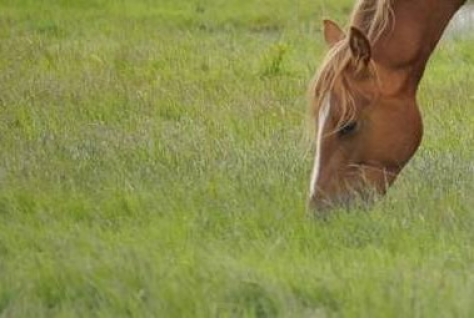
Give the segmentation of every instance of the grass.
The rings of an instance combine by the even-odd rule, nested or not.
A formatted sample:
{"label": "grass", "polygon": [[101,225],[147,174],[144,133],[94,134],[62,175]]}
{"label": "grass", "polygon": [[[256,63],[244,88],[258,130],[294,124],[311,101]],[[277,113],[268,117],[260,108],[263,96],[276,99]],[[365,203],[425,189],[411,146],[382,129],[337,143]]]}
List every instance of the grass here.
{"label": "grass", "polygon": [[472,300],[474,289],[474,196],[474,138],[473,43],[466,38],[443,40],[428,67],[419,95],[425,122],[425,136],[420,150],[385,198],[369,208],[335,211],[326,221],[309,219],[304,213],[312,155],[307,135],[306,87],[324,51],[320,29],[320,18],[330,16],[345,23],[353,1],[236,1],[101,0],[75,1],[1,0],[0,11],[0,316],[313,316],[474,316]]}

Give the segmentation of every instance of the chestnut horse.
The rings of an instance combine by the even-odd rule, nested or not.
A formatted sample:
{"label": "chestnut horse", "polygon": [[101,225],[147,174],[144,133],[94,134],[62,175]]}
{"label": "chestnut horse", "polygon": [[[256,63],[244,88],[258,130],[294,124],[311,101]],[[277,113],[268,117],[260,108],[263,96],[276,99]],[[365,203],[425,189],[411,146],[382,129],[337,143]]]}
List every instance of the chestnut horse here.
{"label": "chestnut horse", "polygon": [[448,23],[458,9],[464,4],[466,0],[359,0],[353,11],[348,31],[344,32],[337,24],[329,20],[324,20],[324,35],[329,51],[316,75],[310,92],[312,112],[317,128],[315,161],[310,183],[310,205],[317,208],[325,208],[336,203],[347,202],[355,197],[372,193],[384,194],[416,151],[421,141],[423,130],[422,120],[416,99],[417,89],[428,60]]}

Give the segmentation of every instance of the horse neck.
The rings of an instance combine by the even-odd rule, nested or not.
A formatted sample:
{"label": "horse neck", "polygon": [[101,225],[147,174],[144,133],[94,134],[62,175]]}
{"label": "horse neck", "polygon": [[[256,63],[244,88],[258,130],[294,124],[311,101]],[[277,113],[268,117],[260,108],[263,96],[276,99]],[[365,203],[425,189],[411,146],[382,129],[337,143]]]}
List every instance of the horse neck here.
{"label": "horse neck", "polygon": [[[464,4],[466,0],[387,0],[391,1],[393,13],[392,23],[373,44],[373,58],[376,64],[383,70],[382,76],[390,80],[385,82],[386,90],[393,94],[399,94],[403,91],[408,94],[415,95],[426,65],[431,55],[449,22],[457,10]],[[364,13],[354,15],[354,26],[364,25]]]}

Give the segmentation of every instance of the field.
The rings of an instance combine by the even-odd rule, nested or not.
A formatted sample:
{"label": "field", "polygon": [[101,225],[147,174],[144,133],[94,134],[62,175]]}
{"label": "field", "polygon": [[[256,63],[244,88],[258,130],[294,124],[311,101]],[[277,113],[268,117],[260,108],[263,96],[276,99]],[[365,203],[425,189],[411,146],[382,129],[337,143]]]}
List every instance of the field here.
{"label": "field", "polygon": [[386,197],[369,207],[334,210],[326,220],[308,216],[306,201],[313,151],[306,99],[307,86],[325,51],[321,33],[321,18],[329,16],[344,24],[354,2],[349,0],[82,0],[0,0],[0,316],[369,316],[474,316],[474,72],[473,36],[460,35],[444,39],[429,64],[419,92],[426,132],[420,149]]}

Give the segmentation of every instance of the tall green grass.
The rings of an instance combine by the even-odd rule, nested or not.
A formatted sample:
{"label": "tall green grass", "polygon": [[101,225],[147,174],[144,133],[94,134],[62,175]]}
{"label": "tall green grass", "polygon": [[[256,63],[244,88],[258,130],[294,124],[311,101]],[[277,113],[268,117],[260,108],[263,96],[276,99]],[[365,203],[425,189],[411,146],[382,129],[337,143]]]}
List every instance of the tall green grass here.
{"label": "tall green grass", "polygon": [[2,0],[0,6],[0,316],[473,316],[474,271],[474,148],[473,41],[445,39],[428,67],[419,95],[425,122],[425,136],[420,150],[385,198],[370,207],[334,211],[326,221],[309,218],[305,213],[309,173],[313,155],[307,129],[306,87],[325,50],[320,31],[320,18],[332,16],[343,24],[353,4],[350,0],[326,1],[218,1],[116,1],[108,0],[70,1]]}

